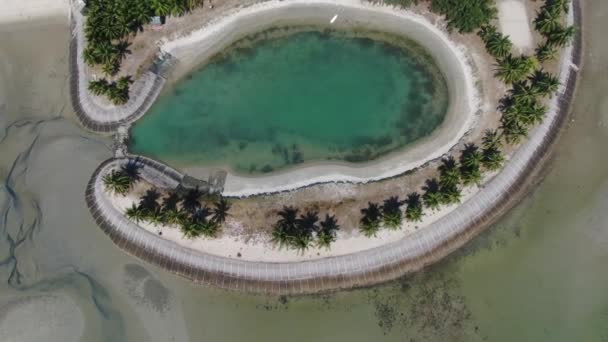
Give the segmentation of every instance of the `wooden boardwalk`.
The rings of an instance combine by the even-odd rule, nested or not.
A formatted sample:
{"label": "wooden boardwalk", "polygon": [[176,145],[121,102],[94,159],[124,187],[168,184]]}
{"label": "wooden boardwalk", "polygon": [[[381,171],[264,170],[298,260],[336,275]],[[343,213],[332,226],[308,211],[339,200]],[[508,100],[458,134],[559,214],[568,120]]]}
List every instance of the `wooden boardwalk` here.
{"label": "wooden boardwalk", "polygon": [[[544,122],[531,133],[530,139],[519,148],[500,173],[490,181],[472,198],[433,224],[398,241],[375,248],[347,255],[308,261],[282,263],[254,262],[222,257],[184,248],[143,229],[127,219],[110,204],[103,192],[102,175],[123,160],[111,159],[101,164],[92,176],[86,188],[86,202],[96,222],[117,246],[134,256],[198,283],[244,292],[283,294],[303,294],[366,286],[390,280],[422,268],[439,260],[469,241],[519,201],[527,192],[546,161],[559,133],[567,120],[577,80],[582,48],[581,30],[579,29],[572,45],[566,49],[562,62],[561,78],[562,85],[557,96],[551,101],[550,110]],[[146,177],[156,177],[157,181],[171,186],[183,177],[180,173],[158,162],[149,160],[144,165]],[[580,28],[582,21],[579,0],[574,0],[568,21]]]}

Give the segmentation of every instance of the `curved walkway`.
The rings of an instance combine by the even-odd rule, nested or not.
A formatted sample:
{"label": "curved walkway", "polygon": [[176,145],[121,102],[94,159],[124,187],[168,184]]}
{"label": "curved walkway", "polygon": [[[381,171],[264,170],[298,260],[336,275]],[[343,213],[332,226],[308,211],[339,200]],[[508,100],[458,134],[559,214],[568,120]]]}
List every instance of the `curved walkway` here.
{"label": "curved walkway", "polygon": [[[546,160],[548,154],[567,118],[576,83],[581,56],[582,38],[579,29],[574,42],[564,53],[561,72],[562,87],[550,105],[550,112],[543,123],[534,130],[530,138],[514,155],[502,171],[471,199],[432,225],[416,232],[397,242],[353,254],[310,261],[283,263],[250,262],[207,254],[182,248],[137,226],[112,207],[103,193],[103,187],[100,175],[117,160],[113,159],[106,161],[96,170],[87,186],[86,201],[97,223],[120,248],[142,259],[199,283],[240,291],[285,294],[311,293],[364,286],[390,280],[421,268],[439,260],[463,245],[498,218],[524,196],[534,177]],[[179,178],[179,173],[157,162],[146,165],[169,180]],[[574,0],[568,22],[581,26],[580,0]]]}
{"label": "curved walkway", "polygon": [[121,125],[128,125],[136,120],[146,112],[159,94],[165,82],[165,78],[157,72],[158,66],[163,60],[159,58],[153,67],[138,78],[131,86],[129,101],[125,105],[119,106],[103,103],[103,99],[91,96],[87,88],[90,80],[84,61],[83,54],[85,45],[84,28],[84,17],[81,12],[84,5],[77,0],[72,0],[70,11],[70,20],[72,35],[70,43],[69,65],[70,69],[70,92],[72,105],[77,116],[84,127],[92,131],[104,133],[114,133]]}

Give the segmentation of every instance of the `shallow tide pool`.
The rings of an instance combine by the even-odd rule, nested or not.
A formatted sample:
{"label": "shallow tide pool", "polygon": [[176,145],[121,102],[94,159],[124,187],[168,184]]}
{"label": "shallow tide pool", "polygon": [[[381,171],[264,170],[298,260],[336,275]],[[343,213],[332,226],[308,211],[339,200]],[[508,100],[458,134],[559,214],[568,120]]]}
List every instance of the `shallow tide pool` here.
{"label": "shallow tide pool", "polygon": [[334,160],[360,162],[376,158],[430,134],[443,121],[449,101],[446,83],[437,67],[419,44],[393,37],[382,39],[348,36],[342,33],[309,31],[268,38],[268,32],[242,40],[171,88],[132,129],[131,151],[162,160],[176,166],[224,166],[241,173],[267,172],[308,161]]}

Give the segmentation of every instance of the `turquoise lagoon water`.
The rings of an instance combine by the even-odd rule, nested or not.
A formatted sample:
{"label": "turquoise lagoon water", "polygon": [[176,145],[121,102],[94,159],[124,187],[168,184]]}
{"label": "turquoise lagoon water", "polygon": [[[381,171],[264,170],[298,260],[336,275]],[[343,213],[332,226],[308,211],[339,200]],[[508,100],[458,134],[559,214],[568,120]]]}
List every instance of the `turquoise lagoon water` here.
{"label": "turquoise lagoon water", "polygon": [[132,129],[131,151],[165,161],[177,166],[225,166],[242,173],[268,172],[307,161],[338,160],[352,162],[366,161],[406,145],[431,133],[443,121],[448,103],[448,91],[443,77],[426,52],[417,44],[399,38],[383,36],[379,39],[349,36],[343,33],[308,31],[271,38],[247,37],[171,88]]}

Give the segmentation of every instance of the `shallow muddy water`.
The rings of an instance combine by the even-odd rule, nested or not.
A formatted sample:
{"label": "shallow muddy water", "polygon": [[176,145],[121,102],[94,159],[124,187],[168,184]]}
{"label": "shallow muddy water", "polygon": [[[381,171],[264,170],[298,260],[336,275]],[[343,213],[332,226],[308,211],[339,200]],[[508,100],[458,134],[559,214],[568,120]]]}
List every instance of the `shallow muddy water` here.
{"label": "shallow muddy water", "polygon": [[194,285],[123,253],[96,227],[83,202],[84,187],[96,165],[110,156],[110,139],[84,132],[75,122],[67,97],[67,20],[52,20],[40,25],[0,27],[0,105],[0,198],[0,341],[36,341],[44,330],[44,341],[370,341],[608,341],[608,160],[605,156],[608,143],[608,48],[604,42],[608,2],[585,2],[585,67],[574,106],[574,117],[557,148],[554,162],[542,184],[506,217],[459,252],[426,271],[374,288],[311,297],[285,298],[243,295]]}

